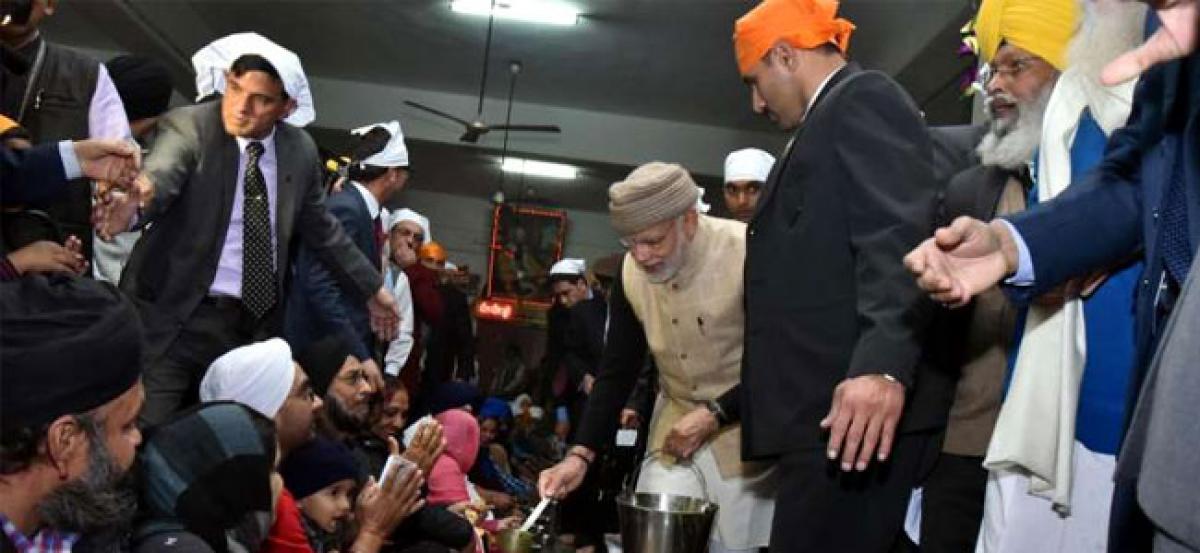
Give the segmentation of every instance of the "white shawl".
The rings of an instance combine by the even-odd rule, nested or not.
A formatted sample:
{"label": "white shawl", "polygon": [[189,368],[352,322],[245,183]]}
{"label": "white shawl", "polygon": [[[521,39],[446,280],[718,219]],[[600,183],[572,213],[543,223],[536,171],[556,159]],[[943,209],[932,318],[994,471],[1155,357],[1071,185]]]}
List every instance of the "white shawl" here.
{"label": "white shawl", "polygon": [[[1087,349],[1082,300],[1072,300],[1055,309],[1031,304],[1008,393],[1002,406],[984,464],[991,471],[1010,471],[1029,475],[1029,493],[1049,499],[1055,510],[1067,515],[1070,508],[1072,450],[1075,437],[1075,419]],[[1061,74],[1047,106],[1042,134],[1036,184],[1039,199],[1044,202],[1064,191],[1071,182],[1071,148],[1085,107],[1107,135],[1125,123],[1131,108],[1134,82],[1107,89],[1098,83],[1099,69],[1119,53],[1140,43],[1145,8],[1135,4],[1127,6],[1085,1],[1085,21],[1071,48],[1071,66]]]}

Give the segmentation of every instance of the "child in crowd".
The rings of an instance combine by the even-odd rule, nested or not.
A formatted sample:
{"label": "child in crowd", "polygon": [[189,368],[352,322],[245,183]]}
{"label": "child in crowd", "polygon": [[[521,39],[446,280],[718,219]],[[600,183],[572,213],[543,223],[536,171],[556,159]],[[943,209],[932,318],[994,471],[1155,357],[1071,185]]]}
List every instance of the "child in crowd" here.
{"label": "child in crowd", "polygon": [[297,500],[303,519],[305,530],[314,553],[333,553],[341,550],[354,534],[352,530],[352,512],[357,472],[355,461],[350,451],[342,444],[320,437],[290,453],[279,468],[287,488]]}

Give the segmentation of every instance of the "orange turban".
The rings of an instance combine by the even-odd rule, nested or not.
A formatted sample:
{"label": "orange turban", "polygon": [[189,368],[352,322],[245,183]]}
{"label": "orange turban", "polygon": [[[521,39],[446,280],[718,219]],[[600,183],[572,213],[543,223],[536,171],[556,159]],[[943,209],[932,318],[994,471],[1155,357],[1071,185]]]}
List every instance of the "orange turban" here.
{"label": "orange turban", "polygon": [[844,54],[848,48],[850,37],[856,26],[848,20],[837,17],[838,0],[765,0],[735,23],[734,43],[739,72],[745,75],[759,62],[777,41],[783,40],[797,48],[810,49],[832,43]]}
{"label": "orange turban", "polygon": [[15,121],[3,115],[0,115],[0,134],[5,133],[14,128],[18,128],[19,126]]}
{"label": "orange turban", "polygon": [[431,259],[438,263],[446,262],[447,258],[447,251],[437,242],[432,241],[423,245],[418,252],[421,259]]}

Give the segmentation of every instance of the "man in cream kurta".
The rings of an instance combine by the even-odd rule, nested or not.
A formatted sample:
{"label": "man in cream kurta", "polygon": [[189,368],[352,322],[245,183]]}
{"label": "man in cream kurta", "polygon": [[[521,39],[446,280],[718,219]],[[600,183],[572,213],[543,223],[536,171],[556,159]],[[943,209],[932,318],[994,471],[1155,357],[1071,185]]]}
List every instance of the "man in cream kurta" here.
{"label": "man in cream kurta", "polygon": [[773,471],[765,465],[741,462],[741,427],[725,423],[726,406],[737,399],[743,344],[743,291],[742,264],[745,254],[745,224],[709,217],[696,212],[697,188],[683,167],[655,162],[642,166],[609,189],[611,221],[628,250],[610,299],[610,319],[603,359],[576,441],[562,462],[542,474],[539,487],[543,496],[560,497],[576,488],[598,450],[614,437],[620,411],[636,381],[646,353],[654,355],[661,389],[651,425],[648,451],[662,453],[647,462],[638,483],[638,491],[704,497],[720,505],[710,551],[751,550],[768,545],[774,506]]}

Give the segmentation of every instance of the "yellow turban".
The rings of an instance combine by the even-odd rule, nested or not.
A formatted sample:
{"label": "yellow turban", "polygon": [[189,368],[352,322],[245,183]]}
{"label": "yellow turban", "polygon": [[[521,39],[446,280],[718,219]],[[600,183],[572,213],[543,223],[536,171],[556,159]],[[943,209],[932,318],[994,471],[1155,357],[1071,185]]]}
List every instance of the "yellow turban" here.
{"label": "yellow turban", "polygon": [[990,63],[1002,42],[1007,42],[1040,57],[1060,71],[1066,68],[1067,47],[1075,33],[1080,20],[1080,8],[1078,0],[983,0],[976,19],[976,30],[982,61]]}
{"label": "yellow turban", "polygon": [[735,24],[734,43],[739,71],[745,76],[778,40],[783,40],[797,48],[810,49],[826,44],[833,44],[844,54],[848,48],[850,37],[855,27],[850,21],[837,17],[838,2],[834,0],[766,0],[739,19]]}

